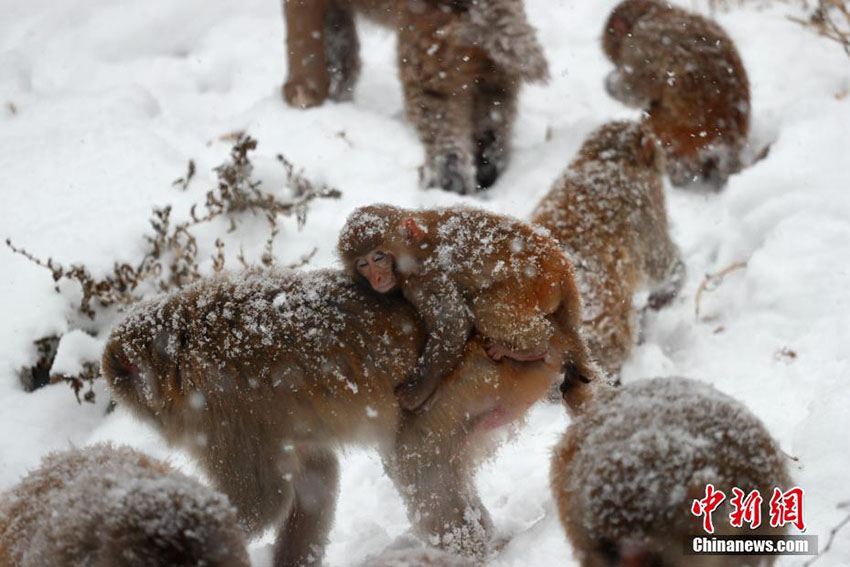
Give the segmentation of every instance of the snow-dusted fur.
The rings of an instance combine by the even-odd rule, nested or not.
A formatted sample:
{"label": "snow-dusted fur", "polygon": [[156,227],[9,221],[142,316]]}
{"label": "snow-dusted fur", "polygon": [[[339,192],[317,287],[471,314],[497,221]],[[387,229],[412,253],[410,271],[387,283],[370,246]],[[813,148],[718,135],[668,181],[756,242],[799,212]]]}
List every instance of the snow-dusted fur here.
{"label": "snow-dusted fur", "polygon": [[525,13],[523,0],[473,0],[466,17],[452,26],[451,32],[462,42],[482,47],[487,54],[507,71],[529,82],[546,82],[549,78],[548,64],[534,29],[529,23]]}
{"label": "snow-dusted fur", "polygon": [[102,444],[48,455],[40,466],[0,499],[0,567],[247,567],[249,563],[241,530],[237,527],[235,512],[224,496],[160,462],[128,447]]}
{"label": "snow-dusted fur", "polygon": [[[583,567],[610,565],[630,553],[655,562],[646,564],[671,566],[706,565],[699,560],[717,561],[716,557],[683,556],[682,547],[685,536],[703,534],[702,519],[690,514],[691,501],[703,497],[707,482],[728,494],[725,503],[713,516],[717,534],[776,535],[785,530],[772,528],[768,520],[768,502],[775,488],[790,489],[784,456],[761,422],[748,408],[705,383],[681,378],[660,378],[638,381],[621,388],[602,389],[583,415],[574,421],[553,454],[551,482],[562,523]],[[762,496],[762,525],[757,530],[731,528],[728,519],[733,486],[747,493],[757,488]],[[724,562],[711,564],[729,566],[741,564],[741,557],[726,556]]]}

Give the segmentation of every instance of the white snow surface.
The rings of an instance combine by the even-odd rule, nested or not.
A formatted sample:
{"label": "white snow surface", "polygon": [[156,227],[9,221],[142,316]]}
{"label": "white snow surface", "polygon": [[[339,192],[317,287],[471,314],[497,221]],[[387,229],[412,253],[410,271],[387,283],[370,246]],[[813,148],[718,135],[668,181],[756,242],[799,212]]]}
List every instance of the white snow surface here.
{"label": "white snow surface", "polygon": [[[226,158],[230,144],[219,137],[243,129],[260,142],[252,158],[266,189],[282,186],[283,174],[274,157],[281,152],[313,179],[341,188],[343,199],[314,201],[302,232],[287,218],[275,245],[279,263],[290,263],[317,247],[312,266],[334,268],[337,233],[353,208],[379,201],[413,208],[468,204],[526,219],[591,130],[606,121],[640,115],[606,96],[602,84],[610,68],[599,47],[601,28],[615,0],[527,0],[527,9],[550,63],[553,78],[547,86],[526,86],[521,96],[510,168],[490,191],[474,198],[417,189],[417,170],[424,152],[412,128],[404,121],[391,32],[366,24],[360,26],[364,67],[353,101],[302,111],[286,107],[279,94],[286,67],[280,6],[275,0],[29,0],[0,0],[0,235],[37,254],[66,263],[83,262],[97,274],[108,273],[114,261],[138,261],[152,205],[172,204],[178,220],[215,185],[212,169]],[[848,434],[850,426],[850,179],[850,62],[839,46],[791,22],[786,16],[806,17],[798,3],[749,1],[715,15],[737,44],[752,83],[754,144],[772,143],[769,157],[732,178],[720,195],[667,189],[673,238],[682,250],[689,272],[683,292],[673,305],[648,319],[644,339],[624,368],[625,383],[642,377],[678,375],[704,380],[745,404],[762,420],[785,452],[799,459],[791,473],[806,492],[804,513],[809,530],[824,546],[829,529],[848,513],[836,505],[850,500]],[[19,385],[18,370],[36,358],[34,339],[91,325],[75,313],[80,291],[67,282],[56,295],[49,272],[2,248],[0,262],[0,490],[10,487],[48,451],[107,440],[129,444],[194,474],[192,463],[122,409],[106,415],[107,391],[98,383],[96,404],[80,404],[61,383],[28,395]],[[548,483],[550,450],[569,423],[561,406],[540,404],[481,469],[477,482],[501,536],[510,540],[490,564],[510,567],[576,564],[557,519]],[[374,453],[353,449],[345,454],[340,500],[326,558],[331,566],[355,565],[385,549],[409,530],[403,507]],[[266,235],[260,218],[228,238],[228,249],[257,259]],[[87,339],[77,332],[60,349],[60,370],[71,370],[105,338]],[[747,268],[730,273],[717,290],[703,294],[700,321],[694,317],[695,294],[704,275],[746,260]],[[844,531],[818,566],[850,565],[850,532]],[[269,566],[271,536],[251,544],[254,565]],[[170,185],[194,158],[199,172],[184,193]],[[707,13],[707,0],[681,0],[682,5]],[[201,239],[201,258],[214,254],[213,238]],[[803,559],[784,557],[777,565],[800,565]]]}

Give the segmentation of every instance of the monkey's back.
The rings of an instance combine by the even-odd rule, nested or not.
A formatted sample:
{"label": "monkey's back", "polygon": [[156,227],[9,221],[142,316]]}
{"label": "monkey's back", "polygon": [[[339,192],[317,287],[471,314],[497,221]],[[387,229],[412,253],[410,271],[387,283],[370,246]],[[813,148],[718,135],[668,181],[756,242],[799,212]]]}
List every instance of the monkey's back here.
{"label": "monkey's back", "polygon": [[[681,555],[681,536],[701,533],[701,521],[689,512],[692,499],[701,498],[708,482],[729,494],[732,487],[738,487],[747,492],[757,488],[763,495],[772,493],[774,487],[788,488],[789,480],[781,451],[764,426],[745,406],[701,382],[679,378],[660,378],[638,381],[620,388],[603,391],[582,416],[572,423],[553,455],[552,484],[562,520],[570,538],[578,550],[588,550],[601,541],[667,542]],[[714,515],[720,534],[729,529],[725,514]],[[774,531],[765,523],[760,531]]]}
{"label": "monkey's back", "polygon": [[[198,552],[212,537],[220,544],[233,543],[235,547],[224,550],[227,556],[218,558],[235,565],[248,565],[241,534],[235,524],[235,517],[226,499],[211,490],[173,470],[167,465],[130,448],[101,444],[51,454],[43,458],[40,468],[32,471],[17,485],[3,496],[0,505],[0,563],[3,567],[40,566],[71,567],[81,565],[103,564],[105,541],[121,539],[127,543],[127,554],[136,552],[161,559],[175,558],[174,565],[186,563],[188,551],[172,555],[184,530],[194,530]],[[150,543],[157,539],[165,542],[160,553],[139,542]],[[200,552],[196,559],[204,558]]]}
{"label": "monkey's back", "polygon": [[424,271],[443,275],[455,283],[467,298],[473,298],[484,289],[506,285],[515,291],[515,301],[529,301],[539,305],[544,312],[550,312],[556,307],[551,300],[560,296],[562,279],[572,279],[572,267],[555,239],[546,231],[513,218],[473,208],[454,208],[436,210],[432,225],[436,227],[436,234],[427,236],[432,248],[423,264]]}
{"label": "monkey's back", "polygon": [[581,297],[583,326],[592,354],[610,372],[616,372],[632,345],[632,297],[643,285],[651,283],[652,274],[664,271],[677,256],[675,246],[669,238],[661,173],[653,158],[648,164],[641,163],[642,129],[637,123],[611,122],[600,127],[585,141],[577,157],[533,212],[533,222],[548,229],[574,263],[576,279]]}
{"label": "monkey's back", "polygon": [[749,127],[750,99],[748,78],[741,58],[732,40],[717,23],[677,7],[661,8],[639,19],[635,24],[630,35],[623,40],[620,67],[626,69],[640,69],[643,65],[650,68],[638,73],[650,81],[659,98],[652,100],[648,110],[653,130],[666,145],[671,145],[678,155],[691,155],[710,143],[739,147],[746,138]]}
{"label": "monkey's back", "polygon": [[[113,331],[103,359],[107,377],[124,401],[143,416],[152,412],[173,440],[207,431],[205,423],[219,418],[225,421],[243,417],[231,415],[234,407],[249,409],[263,418],[244,417],[256,426],[273,430],[273,438],[309,439],[363,437],[346,417],[361,409],[365,428],[373,420],[377,429],[396,416],[367,416],[367,402],[394,407],[393,389],[414,366],[423,339],[414,309],[398,298],[369,293],[341,272],[323,271],[304,273],[259,270],[204,280],[178,292],[140,305]],[[136,379],[125,378],[127,364],[135,368]],[[248,400],[237,405],[229,402],[231,397]]]}

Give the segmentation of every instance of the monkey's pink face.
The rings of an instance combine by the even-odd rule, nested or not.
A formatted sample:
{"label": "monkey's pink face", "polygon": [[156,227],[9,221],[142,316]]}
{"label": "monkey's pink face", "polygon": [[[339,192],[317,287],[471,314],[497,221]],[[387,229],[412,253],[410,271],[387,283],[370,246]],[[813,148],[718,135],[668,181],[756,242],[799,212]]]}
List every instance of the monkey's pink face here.
{"label": "monkey's pink face", "polygon": [[386,251],[378,249],[374,249],[364,256],[359,257],[355,259],[355,266],[358,273],[367,279],[374,290],[380,293],[386,293],[394,289],[398,284],[394,269],[394,259],[393,255]]}

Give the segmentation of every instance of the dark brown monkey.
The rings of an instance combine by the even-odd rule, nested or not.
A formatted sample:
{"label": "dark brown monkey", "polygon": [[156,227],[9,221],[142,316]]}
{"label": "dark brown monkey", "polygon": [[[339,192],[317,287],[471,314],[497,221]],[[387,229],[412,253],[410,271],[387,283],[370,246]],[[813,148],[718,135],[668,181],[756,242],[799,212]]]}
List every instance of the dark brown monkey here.
{"label": "dark brown monkey", "polygon": [[625,0],[613,10],[603,31],[603,50],[617,68],[606,79],[606,88],[614,98],[647,111],[646,122],[660,139],[668,157],[668,170],[674,185],[685,185],[695,181],[705,182],[719,189],[725,184],[729,175],[741,170],[741,151],[747,140],[750,117],[750,94],[746,71],[732,40],[715,22],[658,0]]}
{"label": "dark brown monkey", "polygon": [[282,273],[251,272],[239,276],[221,277],[197,283],[173,295],[139,305],[113,332],[103,358],[104,374],[118,400],[155,425],[169,441],[187,448],[222,492],[236,505],[242,524],[253,535],[272,525],[278,526],[274,566],[319,564],[332,522],[338,484],[336,449],[347,444],[372,444],[378,448],[420,534],[449,551],[475,556],[485,554],[491,522],[473,486],[474,452],[493,428],[515,419],[544,394],[557,377],[560,363],[491,361],[478,341],[470,341],[458,370],[444,382],[442,403],[418,415],[401,413],[393,389],[414,369],[425,338],[414,309],[400,298],[370,293],[342,272]]}
{"label": "dark brown monkey", "polygon": [[101,444],[52,454],[43,459],[41,467],[31,472],[14,488],[0,496],[0,567],[199,567],[250,567],[242,530],[238,527],[235,511],[224,496],[162,463],[130,448]]}
{"label": "dark brown monkey", "polygon": [[592,358],[609,374],[617,376],[636,339],[636,314],[633,305],[633,295],[644,286],[654,290],[648,303],[652,307],[659,308],[675,295],[682,284],[684,269],[676,247],[669,237],[661,172],[661,158],[654,136],[643,126],[630,122],[612,122],[604,125],[591,134],[568,169],[555,183],[533,213],[533,222],[547,228],[560,243],[575,265],[576,278],[582,299],[582,330]]}
{"label": "dark brown monkey", "polygon": [[[790,482],[782,453],[761,422],[743,405],[706,384],[682,378],[641,380],[619,388],[601,388],[573,421],[553,454],[551,480],[560,518],[582,567],[635,566],[733,566],[752,565],[756,556],[714,556],[682,555],[686,537],[704,534],[702,518],[691,514],[692,501],[704,498],[707,483],[726,493],[726,499],[711,517],[717,534],[780,535],[784,530],[770,527],[768,505],[774,488],[788,490]],[[729,518],[733,486],[743,490],[745,495],[757,489],[762,496],[762,524],[756,530],[731,528]]]}
{"label": "dark brown monkey", "polygon": [[515,116],[518,88],[523,81],[545,81],[548,76],[547,64],[533,29],[526,20],[522,0],[490,0],[483,2],[468,0],[283,0],[286,20],[289,75],[283,89],[285,99],[294,106],[308,107],[320,104],[328,97],[339,100],[350,97],[360,66],[354,16],[357,12],[398,31],[398,60],[407,113],[425,147],[425,163],[420,172],[423,187],[438,187],[463,194],[492,185],[507,165],[511,128]]}
{"label": "dark brown monkey", "polygon": [[488,353],[496,360],[507,357],[520,361],[540,360],[553,352],[567,359],[569,376],[589,383],[597,373],[588,360],[587,351],[580,335],[580,300],[573,278],[572,267],[556,241],[543,231],[511,218],[475,209],[464,208],[411,211],[385,205],[375,205],[358,209],[350,215],[340,235],[338,250],[347,271],[358,280],[383,294],[398,288],[422,317],[428,336],[422,357],[423,363],[398,391],[400,403],[405,409],[415,409],[426,401],[440,382],[459,363],[465,343],[473,329],[490,342]]}

